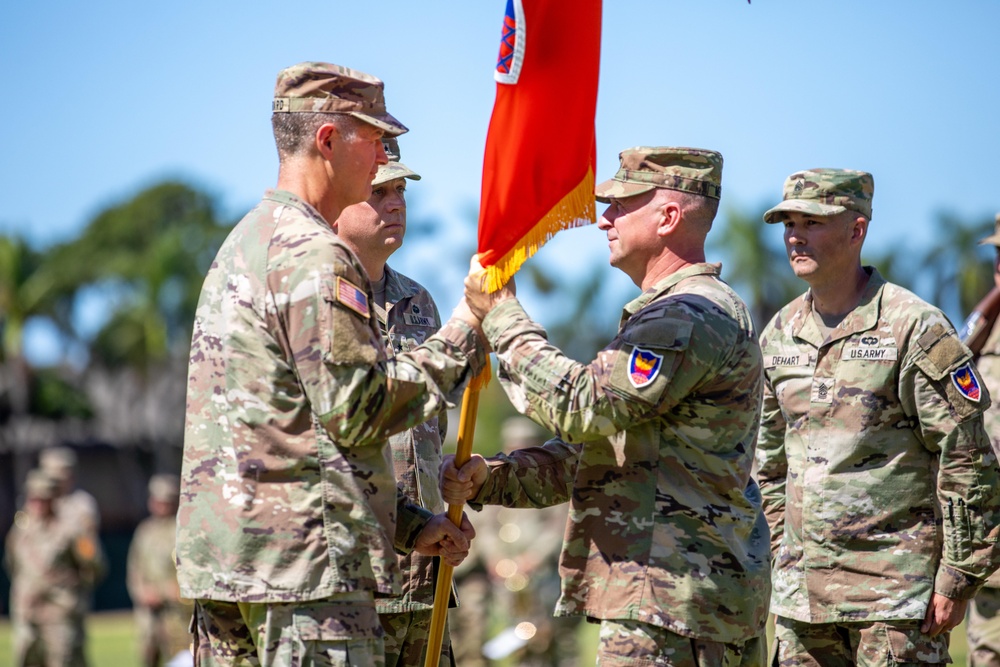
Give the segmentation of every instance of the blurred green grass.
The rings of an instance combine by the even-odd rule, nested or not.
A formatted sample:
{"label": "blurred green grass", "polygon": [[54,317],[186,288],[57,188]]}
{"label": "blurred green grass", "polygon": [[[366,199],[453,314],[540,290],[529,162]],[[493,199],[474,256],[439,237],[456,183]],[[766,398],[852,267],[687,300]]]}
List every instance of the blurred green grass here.
{"label": "blurred green grass", "polygon": [[[88,635],[87,653],[91,665],[98,667],[125,667],[138,664],[133,619],[129,611],[95,613],[90,616],[87,623]],[[599,629],[597,624],[581,623],[579,627],[580,653],[580,665],[594,665]],[[950,651],[955,665],[966,665],[967,642],[964,622],[953,632]],[[12,656],[10,619],[2,618],[0,622],[0,665],[5,665]],[[768,627],[769,641],[773,633],[771,623]],[[513,663],[503,663],[515,667]]]}

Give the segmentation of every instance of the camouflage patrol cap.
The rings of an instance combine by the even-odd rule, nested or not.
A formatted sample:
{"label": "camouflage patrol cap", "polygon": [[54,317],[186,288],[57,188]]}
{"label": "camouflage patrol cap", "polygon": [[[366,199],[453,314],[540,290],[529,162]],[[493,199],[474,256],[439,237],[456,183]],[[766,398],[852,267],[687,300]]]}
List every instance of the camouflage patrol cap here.
{"label": "camouflage patrol cap", "polygon": [[338,113],[350,115],[381,129],[389,136],[394,136],[407,132],[407,128],[387,112],[384,97],[384,84],[380,79],[360,71],[332,64],[319,62],[304,62],[287,68],[279,72],[275,88],[272,112],[277,113],[311,112],[316,113]]}
{"label": "camouflage patrol cap", "polygon": [[53,447],[42,450],[39,456],[39,467],[44,471],[50,475],[64,476],[73,470],[77,463],[77,456],[73,450],[67,447]]}
{"label": "camouflage patrol cap", "polygon": [[26,498],[43,499],[51,500],[58,496],[58,481],[41,469],[34,469],[29,472],[26,478],[24,490]]}
{"label": "camouflage patrol cap", "polygon": [[148,490],[150,498],[156,500],[164,502],[177,502],[179,495],[179,479],[177,475],[169,474],[156,474],[151,477],[148,484]]}
{"label": "camouflage patrol cap", "polygon": [[385,182],[400,178],[409,178],[415,180],[421,180],[420,175],[410,170],[407,166],[400,162],[400,153],[397,139],[394,137],[384,137],[382,143],[389,162],[379,166],[376,176],[372,181],[372,186],[376,186]]}
{"label": "camouflage patrol cap", "polygon": [[979,245],[992,245],[1000,248],[1000,213],[997,213],[995,219],[995,225],[993,234],[984,238],[979,241]]}
{"label": "camouflage patrol cap", "polygon": [[613,178],[598,185],[594,190],[597,201],[608,203],[613,199],[621,199],[641,194],[656,188],[673,189],[716,199],[720,199],[723,158],[718,152],[694,148],[672,147],[651,147],[641,146],[628,149],[620,153],[620,168]]}
{"label": "camouflage patrol cap", "polygon": [[872,202],[874,187],[873,176],[867,172],[843,169],[811,169],[794,173],[785,180],[783,191],[783,201],[766,212],[763,217],[766,223],[775,223],[781,221],[783,217],[776,214],[786,212],[795,212],[820,216],[836,215],[847,210],[855,211],[870,219],[872,214]]}

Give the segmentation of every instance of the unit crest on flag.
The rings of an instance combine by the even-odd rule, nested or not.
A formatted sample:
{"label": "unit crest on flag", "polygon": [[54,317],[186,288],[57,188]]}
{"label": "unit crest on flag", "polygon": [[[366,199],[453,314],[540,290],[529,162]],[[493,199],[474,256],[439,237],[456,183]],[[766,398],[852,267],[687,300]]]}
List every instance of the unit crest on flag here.
{"label": "unit crest on flag", "polygon": [[981,395],[981,389],[978,381],[970,363],[967,363],[951,373],[951,378],[954,384],[961,394],[966,397],[975,402],[979,402]]}
{"label": "unit crest on flag", "polygon": [[654,353],[650,351],[635,347],[631,352],[628,363],[628,376],[632,385],[637,388],[641,388],[648,385],[653,382],[660,370],[662,363],[663,356]]}
{"label": "unit crest on flag", "polygon": [[494,77],[497,82],[508,84],[516,84],[519,77],[524,57],[525,39],[525,21],[521,0],[508,0],[504,19],[498,60]]}

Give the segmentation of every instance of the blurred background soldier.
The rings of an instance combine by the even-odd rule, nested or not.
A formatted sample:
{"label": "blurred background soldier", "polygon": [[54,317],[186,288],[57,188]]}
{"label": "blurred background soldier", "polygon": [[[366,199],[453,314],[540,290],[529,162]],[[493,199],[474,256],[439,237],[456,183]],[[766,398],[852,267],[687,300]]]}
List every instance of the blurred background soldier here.
{"label": "blurred background soldier", "polygon": [[25,488],[25,508],[17,514],[6,541],[5,564],[12,582],[11,607],[14,632],[15,667],[42,666],[80,667],[86,665],[84,620],[86,608],[84,603],[103,570],[103,559],[90,531],[59,518],[55,512],[58,482],[39,469],[28,473]]}
{"label": "blurred background soldier", "polygon": [[[511,655],[519,666],[569,667],[577,664],[577,631],[580,617],[553,617],[560,590],[558,564],[568,512],[567,503],[539,509],[510,508],[493,505],[486,506],[472,517],[477,533],[468,560],[458,568],[462,571],[457,577],[461,606],[452,616],[457,659],[459,665],[488,665]],[[540,446],[551,436],[531,419],[515,415],[505,420],[501,430],[502,450],[508,454],[521,448]],[[490,634],[497,635],[486,642]],[[491,627],[500,631],[490,633]]]}
{"label": "blurred background soldier", "polygon": [[[1000,326],[996,326],[1000,305],[1000,213],[997,213],[994,233],[980,241],[981,245],[995,246],[994,279],[996,286],[977,306],[961,333],[964,341],[977,356],[977,367],[984,382],[994,401],[984,414],[985,427],[995,452],[1000,453]],[[969,646],[968,663],[971,667],[1000,667],[1000,570],[992,575],[970,604],[967,616],[967,630]]]}
{"label": "blurred background soldier", "polygon": [[100,528],[100,518],[98,505],[94,496],[82,489],[76,487],[76,475],[77,457],[74,451],[66,447],[54,447],[43,450],[39,457],[39,468],[59,483],[59,495],[56,502],[57,513],[74,525],[85,527],[92,531],[96,537]]}
{"label": "blurred background soldier", "polygon": [[177,475],[159,474],[152,477],[148,486],[149,493],[148,504],[150,516],[142,521],[137,528],[129,549],[127,564],[127,586],[134,605],[138,646],[142,665],[146,667],[158,667],[179,653],[188,651],[191,641],[188,629],[193,607],[190,602],[181,600],[174,561],[174,552],[179,486]]}

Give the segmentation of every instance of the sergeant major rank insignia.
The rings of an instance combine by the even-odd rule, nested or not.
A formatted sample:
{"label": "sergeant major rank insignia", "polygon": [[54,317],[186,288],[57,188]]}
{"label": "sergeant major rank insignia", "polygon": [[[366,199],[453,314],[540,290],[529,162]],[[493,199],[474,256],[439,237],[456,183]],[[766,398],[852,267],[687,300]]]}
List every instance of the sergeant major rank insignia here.
{"label": "sergeant major rank insignia", "polygon": [[981,389],[977,378],[969,362],[950,373],[952,381],[960,393],[967,398],[975,402],[979,402],[981,397]]}
{"label": "sergeant major rank insignia", "polygon": [[628,376],[632,385],[637,388],[641,388],[652,383],[658,374],[662,364],[663,356],[649,351],[634,347],[630,355],[628,363]]}

